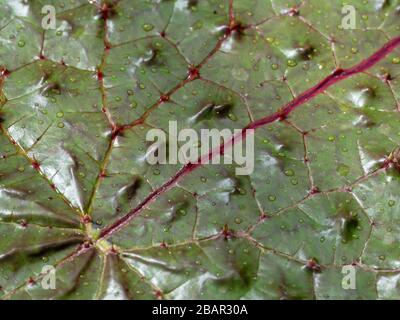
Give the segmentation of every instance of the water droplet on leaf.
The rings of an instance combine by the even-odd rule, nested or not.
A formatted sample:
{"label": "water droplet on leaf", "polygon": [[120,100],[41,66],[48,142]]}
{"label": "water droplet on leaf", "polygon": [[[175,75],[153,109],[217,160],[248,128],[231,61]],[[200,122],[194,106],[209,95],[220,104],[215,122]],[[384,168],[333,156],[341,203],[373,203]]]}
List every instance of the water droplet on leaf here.
{"label": "water droplet on leaf", "polygon": [[293,170],[292,169],[288,169],[284,171],[285,175],[288,176],[293,176],[295,174]]}
{"label": "water droplet on leaf", "polygon": [[154,29],[154,26],[152,24],[146,23],[142,25],[142,27],[145,32],[148,32]]}
{"label": "water droplet on leaf", "polygon": [[341,164],[337,167],[337,173],[338,171],[339,175],[343,176],[347,176],[349,174],[350,170],[350,169],[347,165]]}

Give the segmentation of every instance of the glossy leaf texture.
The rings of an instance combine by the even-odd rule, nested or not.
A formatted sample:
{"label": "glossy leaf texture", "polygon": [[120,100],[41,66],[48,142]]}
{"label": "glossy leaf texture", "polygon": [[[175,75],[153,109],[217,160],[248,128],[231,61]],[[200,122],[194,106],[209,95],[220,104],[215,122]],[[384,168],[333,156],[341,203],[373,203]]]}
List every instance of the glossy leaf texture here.
{"label": "glossy leaf texture", "polygon": [[[352,31],[341,27],[343,0],[199,0],[43,1],[0,0],[0,297],[8,299],[400,299],[400,2],[396,0],[348,0],[356,9],[357,25]],[[144,159],[149,145],[145,135],[152,127],[168,131],[169,121],[177,121],[179,128],[207,129],[232,129],[255,128],[255,171],[247,176],[235,175],[236,165],[151,165]],[[42,29],[42,7],[49,4],[56,8],[56,29]],[[344,290],[342,267],[351,263],[356,270],[356,289]],[[56,267],[56,289],[44,289],[41,284],[45,264]]]}

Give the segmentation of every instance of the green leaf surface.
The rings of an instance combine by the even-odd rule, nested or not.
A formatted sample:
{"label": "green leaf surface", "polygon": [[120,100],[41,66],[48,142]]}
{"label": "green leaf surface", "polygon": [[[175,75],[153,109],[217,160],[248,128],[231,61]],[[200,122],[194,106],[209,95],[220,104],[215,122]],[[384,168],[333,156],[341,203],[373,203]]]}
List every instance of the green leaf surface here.
{"label": "green leaf surface", "polygon": [[[38,1],[0,0],[0,298],[7,299],[400,299],[400,0],[348,0],[356,9],[357,25],[353,31],[341,28],[343,1],[291,0],[204,0]],[[177,121],[179,129],[255,129],[255,169],[249,176],[236,176],[237,165],[151,165],[144,159],[149,145],[145,135],[154,127],[169,132],[169,121]],[[353,264],[356,272],[356,289],[342,288],[342,266]],[[53,5],[56,10],[56,29],[42,29],[43,5]],[[56,267],[56,289],[44,289],[42,283],[46,264]]]}

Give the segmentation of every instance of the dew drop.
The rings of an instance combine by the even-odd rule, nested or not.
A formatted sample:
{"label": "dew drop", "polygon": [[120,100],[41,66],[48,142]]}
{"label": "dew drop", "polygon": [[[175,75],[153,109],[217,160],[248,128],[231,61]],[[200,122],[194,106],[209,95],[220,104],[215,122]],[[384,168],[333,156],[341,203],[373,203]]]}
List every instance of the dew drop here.
{"label": "dew drop", "polygon": [[350,169],[347,165],[341,164],[337,167],[337,172],[338,172],[340,176],[344,176],[344,177],[348,175],[350,171]]}
{"label": "dew drop", "polygon": [[200,20],[196,22],[193,24],[193,29],[196,30],[200,30],[203,26],[204,25],[202,21]]}
{"label": "dew drop", "polygon": [[294,176],[295,173],[294,172],[292,169],[288,169],[284,171],[284,174],[287,176]]}
{"label": "dew drop", "polygon": [[297,62],[295,60],[289,59],[288,61],[287,59],[287,64],[289,67],[293,67],[297,66]]}
{"label": "dew drop", "polygon": [[137,107],[137,102],[136,101],[132,101],[130,105],[131,108],[134,109]]}
{"label": "dew drop", "polygon": [[236,115],[232,113],[229,113],[228,116],[229,119],[233,121],[237,121],[237,119],[238,119]]}
{"label": "dew drop", "polygon": [[392,59],[392,63],[395,64],[399,64],[400,62],[400,58],[396,57]]}
{"label": "dew drop", "polygon": [[238,217],[237,216],[234,220],[235,223],[237,224],[241,224],[242,223],[242,219]]}
{"label": "dew drop", "polygon": [[142,25],[142,27],[145,32],[148,32],[154,29],[154,26],[152,24],[146,23]]}
{"label": "dew drop", "polygon": [[163,48],[163,44],[159,42],[155,42],[155,47],[159,49]]}

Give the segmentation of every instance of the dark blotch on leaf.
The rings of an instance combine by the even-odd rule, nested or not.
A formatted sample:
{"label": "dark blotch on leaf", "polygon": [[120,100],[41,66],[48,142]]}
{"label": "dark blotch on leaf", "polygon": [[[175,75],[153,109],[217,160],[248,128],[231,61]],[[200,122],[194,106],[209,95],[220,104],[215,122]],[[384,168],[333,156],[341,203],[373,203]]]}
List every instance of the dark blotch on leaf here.
{"label": "dark blotch on leaf", "polygon": [[210,120],[213,118],[226,118],[232,110],[233,106],[232,104],[222,104],[218,105],[214,104],[208,104],[200,110],[195,116],[195,121],[198,122],[205,120]]}
{"label": "dark blotch on leaf", "polygon": [[62,88],[60,84],[58,83],[51,83],[43,89],[42,94],[56,95],[60,95],[62,91]]}
{"label": "dark blotch on leaf", "polygon": [[366,87],[357,88],[357,90],[359,90],[362,96],[366,98],[367,100],[371,100],[375,98],[376,98],[376,92],[373,88],[365,86]]}
{"label": "dark blotch on leaf", "polygon": [[239,178],[235,177],[234,180],[234,190],[232,194],[235,195],[242,195],[246,194],[246,191],[244,185],[243,187],[243,183]]}
{"label": "dark blotch on leaf", "polygon": [[308,44],[303,46],[298,46],[297,45],[296,50],[300,59],[304,61],[307,61],[312,59],[315,54],[315,48],[311,45]]}
{"label": "dark blotch on leaf", "polygon": [[189,208],[189,202],[185,201],[184,201],[178,205],[176,209],[177,214],[178,216],[182,216],[186,215],[186,213]]}
{"label": "dark blotch on leaf", "polygon": [[378,124],[378,123],[369,119],[368,119],[366,123],[365,122],[365,127],[368,128],[376,127]]}
{"label": "dark blotch on leaf", "polygon": [[159,64],[159,60],[161,53],[161,52],[158,48],[150,47],[150,51],[148,55],[146,57],[144,61],[145,65],[149,66],[153,66]]}
{"label": "dark blotch on leaf", "polygon": [[138,189],[142,186],[143,182],[142,179],[138,178],[136,178],[134,182],[126,188],[126,196],[128,200],[130,200],[134,198],[137,194]]}
{"label": "dark blotch on leaf", "polygon": [[213,107],[214,114],[218,117],[220,118],[228,116],[229,113],[233,107],[233,105],[231,104],[225,104],[223,105],[217,105]]}
{"label": "dark blotch on leaf", "polygon": [[191,9],[199,4],[199,0],[188,0],[187,4],[187,8],[190,9]]}
{"label": "dark blotch on leaf", "polygon": [[355,233],[360,223],[358,219],[355,217],[350,217],[346,219],[345,219],[342,225],[341,230],[341,234],[343,239],[347,242],[352,240]]}
{"label": "dark blotch on leaf", "polygon": [[[392,0],[384,0],[382,1],[378,1],[377,6],[378,10],[382,10],[386,9],[391,6],[392,2]],[[398,7],[397,9],[399,9]]]}

